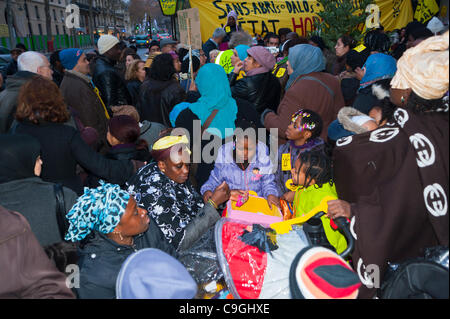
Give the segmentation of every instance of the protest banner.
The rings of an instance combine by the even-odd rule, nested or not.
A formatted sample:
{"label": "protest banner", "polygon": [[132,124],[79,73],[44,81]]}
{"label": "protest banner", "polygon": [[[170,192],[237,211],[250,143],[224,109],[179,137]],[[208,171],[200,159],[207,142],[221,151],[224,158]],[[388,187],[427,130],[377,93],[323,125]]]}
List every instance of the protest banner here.
{"label": "protest banner", "polygon": [[199,8],[190,8],[192,9],[181,10],[177,12],[180,38],[180,42],[184,44],[191,44],[193,49],[202,49],[201,25],[200,23]]}
{"label": "protest banner", "polygon": [[[241,28],[253,35],[256,33],[261,34],[268,32],[277,32],[281,28],[289,28],[300,35],[305,36],[313,29],[313,23],[315,19],[319,19],[317,13],[324,9],[316,0],[295,1],[277,0],[268,1],[210,0],[190,0],[191,7],[199,8],[200,17],[202,40],[207,41],[212,34],[215,28],[222,27],[226,24],[228,11],[234,10],[238,15],[238,23]],[[388,31],[403,27],[413,19],[413,12],[410,0],[375,0],[374,3],[379,7],[380,17],[380,23]]]}
{"label": "protest banner", "polygon": [[175,15],[177,6],[177,0],[159,0],[159,2],[163,15],[168,16],[170,16]]}
{"label": "protest banner", "polygon": [[435,0],[420,0],[418,3],[414,16],[414,19],[422,23],[426,23],[427,22],[435,15],[439,12],[439,7]]}

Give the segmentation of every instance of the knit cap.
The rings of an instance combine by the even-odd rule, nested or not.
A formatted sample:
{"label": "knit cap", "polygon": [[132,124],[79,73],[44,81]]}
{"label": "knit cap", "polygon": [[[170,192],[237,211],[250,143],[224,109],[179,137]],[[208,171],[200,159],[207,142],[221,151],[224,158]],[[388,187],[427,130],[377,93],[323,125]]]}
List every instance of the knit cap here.
{"label": "knit cap", "polygon": [[117,37],[110,35],[102,35],[99,39],[97,44],[98,48],[100,54],[104,54],[117,44],[119,43],[119,39],[118,41]]}
{"label": "knit cap", "polygon": [[66,70],[71,70],[75,67],[78,62],[79,59],[83,53],[83,50],[75,48],[71,48],[69,49],[65,49],[59,52],[59,56],[61,63]]}

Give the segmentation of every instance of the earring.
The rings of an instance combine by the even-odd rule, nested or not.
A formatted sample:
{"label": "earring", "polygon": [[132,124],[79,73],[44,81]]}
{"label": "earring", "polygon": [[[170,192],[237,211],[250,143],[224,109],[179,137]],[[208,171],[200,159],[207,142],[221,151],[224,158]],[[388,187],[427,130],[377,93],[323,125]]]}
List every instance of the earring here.
{"label": "earring", "polygon": [[111,233],[116,234],[118,234],[121,240],[123,241],[123,237],[120,231],[118,232],[114,231]]}
{"label": "earring", "polygon": [[405,100],[404,96],[401,96],[401,102],[402,104],[406,101]]}

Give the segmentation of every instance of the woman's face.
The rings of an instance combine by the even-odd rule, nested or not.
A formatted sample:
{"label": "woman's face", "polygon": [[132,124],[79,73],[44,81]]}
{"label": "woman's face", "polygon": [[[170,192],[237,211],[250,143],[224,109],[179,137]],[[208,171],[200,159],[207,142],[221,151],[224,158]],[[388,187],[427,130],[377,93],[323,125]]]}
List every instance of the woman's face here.
{"label": "woman's face", "polygon": [[251,56],[249,54],[248,56],[244,61],[244,70],[247,72],[251,70],[255,69],[262,66]]}
{"label": "woman's face", "polygon": [[143,82],[145,79],[146,74],[144,66],[146,64],[143,62],[141,63],[139,63],[138,66],[137,76],[139,80],[139,81]]}
{"label": "woman's face", "polygon": [[38,156],[36,160],[35,166],[34,169],[34,173],[36,176],[40,176],[41,175],[42,167],[43,162],[40,156]]}
{"label": "woman's face", "polygon": [[177,58],[173,60],[173,64],[175,69],[177,73],[180,72],[181,72],[181,63],[179,59],[180,58]]}
{"label": "woman's face", "polygon": [[341,57],[346,54],[349,50],[350,49],[349,46],[345,46],[341,38],[339,38],[335,46],[336,56]]}
{"label": "woman's face", "polygon": [[128,67],[134,60],[133,56],[129,55],[126,57],[126,66]]}
{"label": "woman's face", "polygon": [[236,50],[234,48],[233,51],[233,55],[231,57],[231,64],[234,66],[232,67],[236,66],[236,65],[240,60]]}
{"label": "woman's face", "polygon": [[148,229],[150,220],[147,212],[145,209],[138,207],[138,206],[134,198],[131,195],[127,205],[127,206],[118,226],[120,226],[120,232],[125,236],[135,236],[144,232]]}
{"label": "woman's face", "polygon": [[215,63],[215,59],[217,58],[218,54],[218,52],[213,52],[215,53],[211,53],[210,56],[210,61],[211,63]]}
{"label": "woman's face", "polygon": [[158,162],[158,166],[163,173],[169,178],[177,183],[182,184],[186,182],[189,176],[189,171],[190,167],[189,160],[189,154],[181,150],[177,153],[172,152],[171,156],[165,160]]}
{"label": "woman's face", "polygon": [[202,66],[206,64],[207,58],[203,50],[200,50],[200,66]]}
{"label": "woman's face", "polygon": [[249,140],[248,136],[243,138],[237,138],[236,143],[235,141],[236,161],[237,163],[241,163],[248,162],[253,158],[256,153],[256,143],[253,141]]}

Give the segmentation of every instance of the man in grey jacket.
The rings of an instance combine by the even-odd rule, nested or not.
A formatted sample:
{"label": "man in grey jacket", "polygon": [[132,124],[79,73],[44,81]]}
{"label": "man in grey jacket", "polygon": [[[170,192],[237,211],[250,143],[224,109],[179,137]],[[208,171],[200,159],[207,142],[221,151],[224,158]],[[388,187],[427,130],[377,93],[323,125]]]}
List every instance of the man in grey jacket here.
{"label": "man in grey jacket", "polygon": [[43,54],[33,51],[28,51],[20,55],[18,59],[18,72],[6,79],[5,90],[0,93],[0,133],[6,133],[10,129],[17,106],[17,100],[20,89],[26,82],[34,76],[39,75],[52,80],[52,72],[48,59]]}

